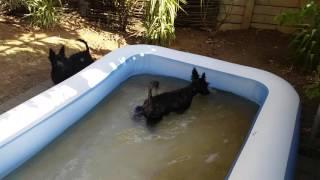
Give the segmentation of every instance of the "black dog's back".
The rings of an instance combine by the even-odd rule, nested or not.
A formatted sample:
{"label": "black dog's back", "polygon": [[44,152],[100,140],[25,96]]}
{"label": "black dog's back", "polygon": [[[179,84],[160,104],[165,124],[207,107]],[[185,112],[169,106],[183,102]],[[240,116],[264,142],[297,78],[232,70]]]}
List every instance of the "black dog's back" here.
{"label": "black dog's back", "polygon": [[173,91],[167,92],[154,96],[152,96],[152,88],[158,88],[160,82],[151,82],[151,87],[149,87],[148,98],[144,102],[142,106],[136,107],[135,111],[137,115],[142,115],[146,118],[146,122],[148,126],[152,126],[158,123],[163,117],[171,112],[182,113],[187,110],[190,106],[193,98],[196,94],[207,95],[210,93],[208,89],[208,84],[206,81],[206,77],[204,72],[200,78],[198,73],[195,68],[192,71],[192,76],[191,78],[192,82],[187,86],[183,88],[177,89]]}
{"label": "black dog's back", "polygon": [[158,123],[162,118],[162,116],[164,116],[170,113],[171,112],[182,113],[187,110],[190,106],[193,98],[192,91],[189,87],[185,87],[171,92],[167,92],[151,97],[152,99],[152,107],[150,107],[150,104],[147,104],[147,100],[145,101],[143,106],[145,115],[147,118],[147,125],[152,126]]}
{"label": "black dog's back", "polygon": [[91,57],[89,47],[87,43],[87,42],[81,39],[76,39],[79,41],[85,44],[87,50],[79,52],[74,54],[69,57],[69,59],[71,62],[74,74],[80,71],[89,65],[94,62],[92,56]]}

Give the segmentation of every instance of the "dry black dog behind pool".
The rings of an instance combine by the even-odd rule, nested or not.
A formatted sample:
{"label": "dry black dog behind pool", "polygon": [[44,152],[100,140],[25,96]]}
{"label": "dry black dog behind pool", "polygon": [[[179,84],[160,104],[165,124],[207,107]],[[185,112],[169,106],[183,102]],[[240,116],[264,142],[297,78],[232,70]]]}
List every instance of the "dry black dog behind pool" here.
{"label": "dry black dog behind pool", "polygon": [[90,54],[89,46],[88,46],[87,42],[81,39],[76,39],[79,41],[85,44],[87,50],[79,52],[74,54],[69,57],[69,59],[71,62],[74,73],[75,74],[83,69],[89,65],[94,62],[94,61],[91,55]]}
{"label": "dry black dog behind pool", "polygon": [[51,77],[54,84],[57,84],[61,82],[75,74],[94,62],[93,59],[90,54],[89,49],[87,42],[81,39],[76,39],[79,41],[84,43],[86,47],[86,50],[84,51],[79,52],[72,55],[68,58],[65,55],[65,49],[64,44],[61,48],[58,54],[55,54],[55,53],[50,47],[49,52],[49,59],[51,63],[52,70],[51,71]]}
{"label": "dry black dog behind pool", "polygon": [[58,53],[56,54],[50,47],[49,52],[49,59],[51,63],[51,77],[54,84],[57,84],[70,77],[73,73],[72,67],[70,61],[67,60],[65,56],[65,50],[63,45]]}
{"label": "dry black dog behind pool", "polygon": [[144,102],[143,106],[137,106],[135,110],[136,116],[143,116],[146,118],[146,122],[148,126],[153,126],[157,124],[161,120],[163,116],[168,114],[171,112],[182,113],[187,110],[190,106],[193,98],[196,94],[207,95],[209,94],[208,85],[205,74],[204,72],[199,79],[199,75],[195,67],[192,71],[192,82],[188,86],[170,92],[166,92],[155,96],[152,95],[152,91],[153,87],[149,87],[148,92],[148,98]]}

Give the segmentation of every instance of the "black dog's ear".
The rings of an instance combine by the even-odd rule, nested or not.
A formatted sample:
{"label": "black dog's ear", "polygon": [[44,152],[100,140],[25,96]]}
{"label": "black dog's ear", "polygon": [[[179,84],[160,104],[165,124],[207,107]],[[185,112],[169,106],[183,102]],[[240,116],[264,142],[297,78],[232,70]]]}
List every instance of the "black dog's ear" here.
{"label": "black dog's ear", "polygon": [[202,73],[201,79],[204,80],[206,80],[206,76],[205,73]]}
{"label": "black dog's ear", "polygon": [[60,50],[59,53],[59,55],[65,57],[65,46],[63,45]]}
{"label": "black dog's ear", "polygon": [[51,63],[54,63],[56,54],[55,53],[50,47],[49,49],[49,61],[50,59]]}
{"label": "black dog's ear", "polygon": [[49,49],[49,57],[54,57],[55,56],[55,52],[50,48]]}
{"label": "black dog's ear", "polygon": [[193,67],[192,74],[192,79],[191,77],[192,81],[199,79],[199,75],[196,69],[194,68]]}

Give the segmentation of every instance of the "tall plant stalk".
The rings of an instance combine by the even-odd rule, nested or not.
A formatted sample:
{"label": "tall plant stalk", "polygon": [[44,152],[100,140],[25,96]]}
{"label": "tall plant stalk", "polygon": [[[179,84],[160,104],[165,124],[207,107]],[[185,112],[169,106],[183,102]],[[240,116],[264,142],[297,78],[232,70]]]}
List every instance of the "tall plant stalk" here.
{"label": "tall plant stalk", "polygon": [[131,16],[135,6],[138,2],[138,0],[113,0],[116,8],[116,13],[117,13],[119,17],[119,21],[120,29],[123,31],[125,31],[127,26],[129,23],[129,17]]}
{"label": "tall plant stalk", "polygon": [[177,15],[177,10],[182,9],[180,5],[181,3],[186,4],[186,0],[146,0],[146,13],[145,17],[144,26],[146,28],[145,37],[148,43],[156,44],[164,46],[168,46],[175,38],[175,29],[174,25],[175,19]]}
{"label": "tall plant stalk", "polygon": [[27,0],[23,3],[25,3],[30,13],[30,14],[27,15],[30,17],[32,25],[44,28],[48,28],[54,26],[57,22],[59,18],[58,14],[58,8],[55,6],[57,5],[61,6],[61,0]]}

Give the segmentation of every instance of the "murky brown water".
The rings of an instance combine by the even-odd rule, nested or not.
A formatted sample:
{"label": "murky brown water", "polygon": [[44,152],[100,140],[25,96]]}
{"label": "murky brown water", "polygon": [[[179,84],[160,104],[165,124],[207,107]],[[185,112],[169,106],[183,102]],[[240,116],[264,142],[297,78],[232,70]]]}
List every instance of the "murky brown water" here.
{"label": "murky brown water", "polygon": [[223,179],[230,167],[242,143],[250,125],[250,122],[254,117],[258,107],[254,104],[239,97],[228,93],[213,90],[209,96],[195,96],[191,107],[185,114],[179,115],[173,113],[166,117],[152,132],[145,127],[144,122],[135,122],[131,118],[134,107],[142,103],[147,94],[146,87],[151,80],[160,80],[160,92],[174,89],[185,86],[188,82],[171,78],[148,76],[139,76],[129,80],[125,83],[80,122],[75,125],[44,150],[20,168],[8,176],[7,179],[39,180],[48,179],[92,179],[129,180],[133,179],[142,180],[173,180],[186,179],[190,180],[199,179],[204,180]]}

